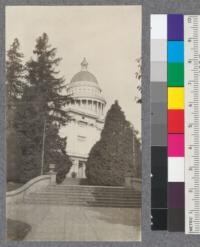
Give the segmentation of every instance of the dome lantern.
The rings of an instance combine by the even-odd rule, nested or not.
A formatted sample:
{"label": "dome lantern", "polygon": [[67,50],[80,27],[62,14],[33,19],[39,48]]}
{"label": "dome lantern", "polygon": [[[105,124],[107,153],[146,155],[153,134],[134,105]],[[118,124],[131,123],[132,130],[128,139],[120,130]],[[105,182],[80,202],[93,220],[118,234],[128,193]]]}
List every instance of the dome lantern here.
{"label": "dome lantern", "polygon": [[82,60],[81,65],[82,71],[86,71],[88,66],[88,63],[85,57],[84,56],[83,62]]}

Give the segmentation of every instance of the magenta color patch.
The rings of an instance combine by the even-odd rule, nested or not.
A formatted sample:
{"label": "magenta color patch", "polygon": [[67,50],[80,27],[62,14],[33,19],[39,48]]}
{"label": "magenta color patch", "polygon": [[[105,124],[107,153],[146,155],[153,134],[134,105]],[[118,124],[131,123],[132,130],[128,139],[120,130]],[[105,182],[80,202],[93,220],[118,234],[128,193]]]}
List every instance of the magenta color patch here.
{"label": "magenta color patch", "polygon": [[168,134],[168,157],[183,157],[184,155],[184,134]]}

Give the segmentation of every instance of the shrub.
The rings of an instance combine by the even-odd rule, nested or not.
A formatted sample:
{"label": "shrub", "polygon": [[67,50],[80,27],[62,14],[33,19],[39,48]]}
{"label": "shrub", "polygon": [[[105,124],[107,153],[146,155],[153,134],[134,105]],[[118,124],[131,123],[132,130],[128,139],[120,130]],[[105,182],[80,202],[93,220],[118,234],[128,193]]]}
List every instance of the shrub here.
{"label": "shrub", "polygon": [[71,176],[72,178],[76,178],[77,177],[77,173],[76,172],[72,172]]}
{"label": "shrub", "polygon": [[133,129],[128,121],[126,121],[124,114],[116,101],[111,107],[106,116],[104,128],[101,134],[101,138],[93,147],[90,152],[88,160],[86,164],[86,175],[88,179],[90,184],[97,185],[102,185],[119,186],[124,185],[125,177],[128,169],[133,171]]}

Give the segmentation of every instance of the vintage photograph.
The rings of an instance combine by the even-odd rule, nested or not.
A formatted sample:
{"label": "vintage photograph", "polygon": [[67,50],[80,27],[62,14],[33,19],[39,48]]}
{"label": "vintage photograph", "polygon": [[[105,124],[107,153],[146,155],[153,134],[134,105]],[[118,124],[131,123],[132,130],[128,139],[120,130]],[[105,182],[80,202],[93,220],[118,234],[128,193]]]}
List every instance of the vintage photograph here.
{"label": "vintage photograph", "polygon": [[6,6],[6,83],[6,145],[7,183],[6,202],[7,240],[16,241],[141,241],[141,152],[142,148],[141,137],[141,106],[142,102],[141,85],[141,46],[142,42],[141,29],[141,6],[136,5],[128,6]]}

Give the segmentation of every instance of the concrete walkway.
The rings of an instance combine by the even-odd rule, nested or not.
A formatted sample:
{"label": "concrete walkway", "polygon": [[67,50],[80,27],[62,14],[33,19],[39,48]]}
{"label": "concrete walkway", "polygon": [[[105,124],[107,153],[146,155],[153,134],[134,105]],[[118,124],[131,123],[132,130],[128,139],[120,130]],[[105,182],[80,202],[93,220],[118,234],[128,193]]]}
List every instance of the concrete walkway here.
{"label": "concrete walkway", "polygon": [[23,204],[7,205],[7,217],[13,219],[25,222],[31,225],[32,229],[24,240],[31,241],[102,241],[140,241],[141,236],[140,227],[140,209],[122,208],[99,208],[71,206],[43,205]]}

